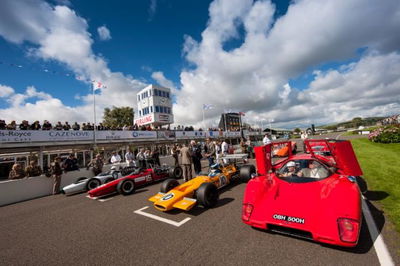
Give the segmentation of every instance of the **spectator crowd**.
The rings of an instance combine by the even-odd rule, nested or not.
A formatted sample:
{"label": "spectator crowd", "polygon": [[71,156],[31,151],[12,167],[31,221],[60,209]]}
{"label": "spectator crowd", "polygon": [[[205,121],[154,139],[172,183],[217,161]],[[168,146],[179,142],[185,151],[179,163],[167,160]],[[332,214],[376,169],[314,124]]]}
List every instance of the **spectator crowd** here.
{"label": "spectator crowd", "polygon": [[[95,126],[94,124],[89,122],[80,124],[75,121],[72,125],[67,121],[63,123],[59,121],[53,125],[48,120],[44,120],[42,124],[38,121],[31,123],[25,119],[19,124],[14,120],[7,124],[5,120],[0,120],[0,130],[74,130],[93,131]],[[96,124],[96,130],[119,130],[143,131],[162,130],[191,131],[195,130],[193,126],[187,126],[179,125],[171,129],[169,125],[165,128],[159,127],[153,127],[149,125],[138,126],[137,124],[131,125],[126,125],[122,127],[110,127],[106,126],[102,123]],[[218,128],[208,128],[208,131],[222,131],[222,129]],[[239,126],[234,128],[230,128],[230,131],[240,131]],[[249,126],[247,129],[250,131],[257,131]],[[203,131],[203,129],[199,127],[198,131]]]}

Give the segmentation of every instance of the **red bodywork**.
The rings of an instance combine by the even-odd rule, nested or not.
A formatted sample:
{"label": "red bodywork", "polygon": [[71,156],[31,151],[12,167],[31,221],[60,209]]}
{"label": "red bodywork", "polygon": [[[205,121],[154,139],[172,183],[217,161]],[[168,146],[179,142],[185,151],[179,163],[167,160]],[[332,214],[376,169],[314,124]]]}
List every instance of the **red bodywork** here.
{"label": "red bodywork", "polygon": [[117,192],[117,185],[122,181],[128,179],[133,179],[135,183],[135,187],[142,186],[152,182],[168,178],[169,176],[168,172],[164,172],[162,173],[156,174],[152,168],[144,170],[137,174],[131,174],[123,177],[102,185],[92,190],[88,191],[89,197],[100,197],[115,193]]}
{"label": "red bodywork", "polygon": [[[243,222],[254,227],[265,229],[334,245],[352,247],[357,245],[362,218],[361,211],[361,198],[358,186],[353,176],[361,176],[362,172],[349,141],[321,140],[306,140],[305,145],[310,150],[310,154],[291,155],[286,159],[274,163],[271,159],[271,144],[255,148],[258,176],[248,182],[244,196],[242,214]],[[308,182],[304,182],[297,177],[298,182],[291,182],[283,178],[278,177],[278,170],[288,162],[294,160],[308,162],[308,160],[317,161],[328,169],[335,169],[327,171],[328,177]],[[314,152],[312,148],[318,143],[327,153]]]}

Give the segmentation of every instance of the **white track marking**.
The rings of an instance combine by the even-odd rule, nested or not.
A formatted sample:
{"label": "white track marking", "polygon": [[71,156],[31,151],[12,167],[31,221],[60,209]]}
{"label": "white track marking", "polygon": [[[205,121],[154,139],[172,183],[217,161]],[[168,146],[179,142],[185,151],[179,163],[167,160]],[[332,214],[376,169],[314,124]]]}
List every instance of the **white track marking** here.
{"label": "white track marking", "polygon": [[111,198],[101,199],[100,199],[97,201],[104,202],[108,201],[114,198],[112,196]]}
{"label": "white track marking", "polygon": [[145,209],[149,208],[149,206],[146,206],[138,210],[134,211],[134,213],[141,215],[157,220],[174,226],[179,227],[190,220],[192,219],[188,217],[183,220],[179,222],[177,222],[164,218],[151,214],[142,211]]}
{"label": "white track marking", "polygon": [[91,197],[88,195],[85,197],[93,200],[96,200],[98,198],[96,197]]}
{"label": "white track marking", "polygon": [[374,247],[378,257],[378,259],[381,265],[390,266],[394,265],[394,263],[380,233],[379,233],[368,206],[364,197],[363,198],[362,203],[362,207],[367,224],[370,234],[371,238],[374,242]]}
{"label": "white track marking", "polygon": [[[369,208],[367,204],[364,196],[362,196],[362,209],[367,223],[368,229],[370,233],[371,238],[374,242],[374,248],[377,254],[378,259],[381,265],[390,266],[394,265],[394,263],[380,233],[379,233],[373,218],[370,212]],[[339,134],[336,138],[337,139],[346,132],[342,132],[344,133]]]}

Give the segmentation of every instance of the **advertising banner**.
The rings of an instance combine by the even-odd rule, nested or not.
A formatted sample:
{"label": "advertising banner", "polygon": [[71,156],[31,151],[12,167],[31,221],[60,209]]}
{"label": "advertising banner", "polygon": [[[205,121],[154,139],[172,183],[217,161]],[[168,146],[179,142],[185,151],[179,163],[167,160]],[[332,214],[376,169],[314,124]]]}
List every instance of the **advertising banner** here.
{"label": "advertising banner", "polygon": [[176,134],[176,138],[181,138],[179,139],[185,138],[183,139],[190,138],[202,138],[206,137],[206,132],[202,131],[176,131],[175,134]]}
{"label": "advertising banner", "polygon": [[57,141],[72,141],[89,140],[93,139],[93,131],[58,131],[52,130],[48,131],[22,130],[2,130],[0,133],[0,142],[6,143],[27,142],[34,142]]}
{"label": "advertising banner", "polygon": [[164,139],[168,140],[175,139],[175,131],[157,131],[157,137],[160,139]]}

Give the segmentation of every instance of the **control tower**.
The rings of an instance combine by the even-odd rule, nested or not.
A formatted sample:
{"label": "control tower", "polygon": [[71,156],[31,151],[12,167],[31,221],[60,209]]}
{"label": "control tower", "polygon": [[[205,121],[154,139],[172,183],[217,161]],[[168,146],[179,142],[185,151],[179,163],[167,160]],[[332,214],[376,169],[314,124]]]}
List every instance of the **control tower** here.
{"label": "control tower", "polygon": [[149,125],[156,127],[164,125],[171,124],[174,122],[172,110],[172,105],[170,89],[163,87],[155,85],[149,85],[137,94],[137,103],[138,103],[135,122],[138,126]]}

